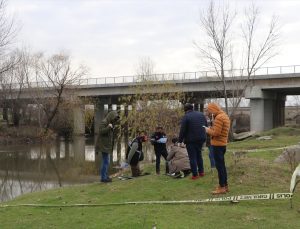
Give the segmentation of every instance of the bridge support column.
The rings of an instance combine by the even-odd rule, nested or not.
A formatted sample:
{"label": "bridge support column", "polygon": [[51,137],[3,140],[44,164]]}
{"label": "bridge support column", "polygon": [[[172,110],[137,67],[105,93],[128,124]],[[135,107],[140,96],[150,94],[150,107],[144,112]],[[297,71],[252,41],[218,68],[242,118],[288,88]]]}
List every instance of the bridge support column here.
{"label": "bridge support column", "polygon": [[197,99],[197,100],[194,104],[194,110],[197,111],[203,112],[204,110],[204,99]]}
{"label": "bridge support column", "polygon": [[74,160],[77,162],[84,162],[85,160],[85,138],[82,136],[74,136],[73,139],[73,146]]}
{"label": "bridge support column", "polygon": [[250,99],[250,130],[259,132],[273,128],[273,101],[270,99]]}
{"label": "bridge support column", "polygon": [[273,121],[274,127],[276,127],[283,126],[285,123],[285,106],[286,96],[284,95],[277,94],[277,98],[274,102],[274,109],[275,111],[273,113]]}
{"label": "bridge support column", "polygon": [[73,134],[76,135],[84,135],[85,133],[85,108],[83,104],[76,104],[74,108],[73,109]]}
{"label": "bridge support column", "polygon": [[3,111],[2,116],[3,114],[3,120],[8,121],[8,108],[7,107],[3,107]]}
{"label": "bridge support column", "polygon": [[284,124],[284,112],[285,96],[277,95],[277,93],[269,91],[265,91],[258,87],[254,86],[254,87],[247,89],[245,93],[246,98],[250,99],[250,130],[253,131],[260,132],[266,130],[272,129],[273,128]]}
{"label": "bridge support column", "polygon": [[99,127],[101,120],[103,120],[105,116],[104,103],[102,102],[98,102],[95,104],[94,115],[94,133],[97,134],[99,133]]}
{"label": "bridge support column", "polygon": [[[95,104],[94,107],[95,108],[94,111],[94,133],[95,135],[99,133],[99,127],[100,123],[105,117],[105,116],[110,109],[111,111],[111,100],[110,98],[102,99],[99,98]],[[106,110],[104,106],[107,104],[108,106],[108,110]]]}

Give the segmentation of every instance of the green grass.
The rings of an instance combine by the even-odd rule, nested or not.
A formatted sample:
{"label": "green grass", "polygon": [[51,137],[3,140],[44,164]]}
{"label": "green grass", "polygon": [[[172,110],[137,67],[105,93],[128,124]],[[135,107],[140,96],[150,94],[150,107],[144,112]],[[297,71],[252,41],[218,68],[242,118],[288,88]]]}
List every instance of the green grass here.
{"label": "green grass", "polygon": [[[280,128],[276,128],[269,131],[263,132],[250,138],[246,139],[242,141],[233,142],[229,144],[229,148],[232,150],[246,150],[259,149],[274,148],[283,147],[291,145],[298,144],[300,141],[300,130],[299,128],[287,127],[282,127]],[[272,140],[256,140],[256,139],[261,136],[272,136]]]}
{"label": "green grass", "polygon": [[[14,208],[0,208],[0,222],[1,228],[127,228],[152,228],[153,224],[158,228],[180,228],[184,229],[191,228],[299,228],[300,208],[300,186],[293,198],[294,208],[291,210],[289,200],[242,201],[238,204],[224,203],[216,203],[181,205],[136,205],[99,207],[49,208],[18,207]],[[152,175],[126,181],[113,180],[112,184],[93,184],[68,187],[35,193],[27,194],[4,204],[20,204],[25,203],[48,204],[56,204],[60,205],[82,203],[98,204],[131,201],[160,200],[176,200],[203,199],[212,197],[210,192],[217,184],[217,171],[211,172],[208,166],[207,150],[204,153],[206,176],[201,179],[193,181],[188,178],[180,179],[175,179],[162,175],[158,176]],[[245,194],[270,193],[277,192],[288,192],[291,173],[287,164],[274,164],[274,160],[280,152],[274,151],[251,152],[235,161],[231,152],[237,149],[242,150],[244,142],[229,143],[226,159],[229,177],[230,191],[226,196]],[[272,134],[278,137],[277,141],[282,141],[281,137],[285,138],[289,131],[284,134],[276,134],[280,132],[286,132],[279,129]],[[144,166],[144,170],[154,174],[154,164]],[[247,144],[252,145],[257,144],[256,139],[249,139]],[[296,141],[299,132],[295,131],[293,137]]]}

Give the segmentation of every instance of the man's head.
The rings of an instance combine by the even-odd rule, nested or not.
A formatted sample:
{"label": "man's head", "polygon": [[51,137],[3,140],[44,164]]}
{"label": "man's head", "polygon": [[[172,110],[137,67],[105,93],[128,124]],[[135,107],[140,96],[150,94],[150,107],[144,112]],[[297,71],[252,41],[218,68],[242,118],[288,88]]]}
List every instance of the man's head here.
{"label": "man's head", "polygon": [[162,133],[163,131],[163,127],[159,126],[156,127],[156,132]]}
{"label": "man's head", "polygon": [[120,119],[119,115],[117,111],[111,111],[107,114],[106,118],[109,123],[115,123]]}
{"label": "man's head", "polygon": [[142,142],[146,142],[148,139],[147,135],[145,131],[139,131],[138,134],[138,138],[140,138]]}
{"label": "man's head", "polygon": [[193,111],[193,105],[189,103],[186,103],[184,106],[184,110],[185,112],[192,111]]}

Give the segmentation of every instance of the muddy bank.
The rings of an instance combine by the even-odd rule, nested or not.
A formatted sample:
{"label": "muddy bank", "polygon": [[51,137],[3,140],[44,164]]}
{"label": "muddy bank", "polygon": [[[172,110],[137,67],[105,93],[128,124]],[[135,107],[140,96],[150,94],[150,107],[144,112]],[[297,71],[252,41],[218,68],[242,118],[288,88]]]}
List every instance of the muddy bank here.
{"label": "muddy bank", "polygon": [[24,144],[34,144],[44,142],[50,142],[56,139],[56,133],[55,133],[51,130],[49,130],[47,134],[44,133],[44,129],[37,127],[22,126],[20,127],[9,127],[1,126],[0,129],[0,145]]}

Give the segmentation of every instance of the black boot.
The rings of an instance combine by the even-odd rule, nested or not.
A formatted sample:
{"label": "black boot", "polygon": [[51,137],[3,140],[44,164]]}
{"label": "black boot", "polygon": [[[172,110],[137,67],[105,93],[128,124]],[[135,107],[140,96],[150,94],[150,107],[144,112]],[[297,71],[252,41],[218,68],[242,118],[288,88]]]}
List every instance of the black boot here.
{"label": "black boot", "polygon": [[166,171],[165,169],[167,175],[169,172],[169,168],[167,160],[166,163]]}

